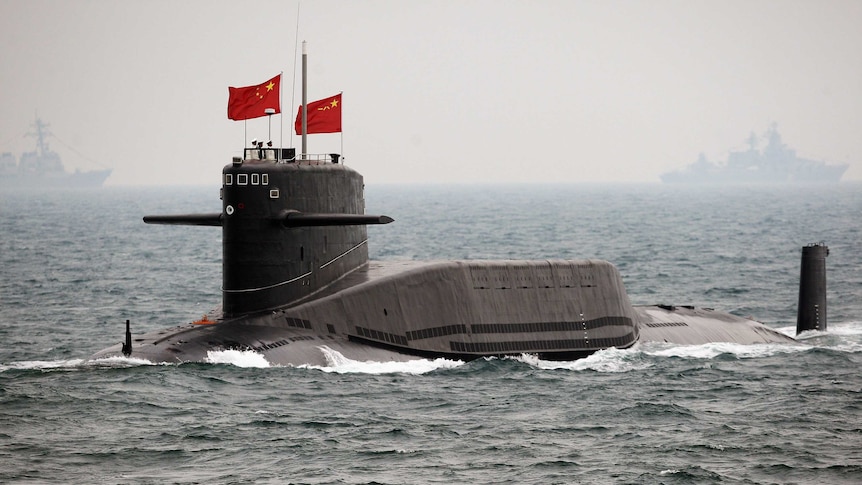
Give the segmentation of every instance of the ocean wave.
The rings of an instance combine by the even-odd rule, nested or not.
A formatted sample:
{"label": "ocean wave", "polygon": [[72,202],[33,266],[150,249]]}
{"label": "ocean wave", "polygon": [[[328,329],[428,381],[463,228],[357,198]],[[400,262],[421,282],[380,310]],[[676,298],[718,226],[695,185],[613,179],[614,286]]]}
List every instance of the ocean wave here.
{"label": "ocean wave", "polygon": [[[510,358],[539,369],[550,370],[592,371],[606,373],[620,373],[643,370],[654,366],[660,359],[677,358],[696,360],[709,360],[729,355],[739,359],[755,359],[808,351],[817,347],[805,344],[794,345],[782,344],[740,344],[721,342],[698,345],[684,345],[654,342],[639,343],[628,349],[620,349],[612,348],[598,351],[587,357],[572,361],[554,361],[542,360],[532,353]],[[846,343],[839,345],[825,347],[834,350],[841,350],[846,347],[862,349],[862,345]]]}
{"label": "ocean wave", "polygon": [[84,362],[84,359],[70,359],[68,360],[38,361],[23,361],[0,364],[0,372],[5,372],[11,370],[51,370],[77,368]]}
{"label": "ocean wave", "polygon": [[206,362],[212,364],[226,364],[233,365],[237,367],[248,368],[267,368],[272,366],[261,353],[250,350],[221,350],[217,351],[207,351]]}
{"label": "ocean wave", "polygon": [[[854,321],[828,325],[826,331],[811,330],[803,332],[794,337],[800,341],[815,348],[824,349],[847,353],[857,353],[862,352],[862,322]],[[795,327],[790,328],[795,332]]]}
{"label": "ocean wave", "polygon": [[53,360],[45,361],[41,360],[13,362],[0,364],[0,372],[4,372],[12,370],[36,370],[45,371],[68,370],[80,370],[95,367],[105,367],[110,368],[144,366],[145,365],[165,365],[163,364],[157,364],[145,359],[122,357],[107,357],[93,360],[83,359],[73,359]]}
{"label": "ocean wave", "polygon": [[[540,359],[536,354],[525,354],[505,358],[543,370],[593,371],[603,373],[619,373],[642,370],[654,366],[657,359],[676,358],[699,360],[715,359],[720,356],[731,356],[738,359],[756,359],[820,349],[844,353],[862,353],[862,322],[845,322],[831,325],[827,331],[806,331],[797,336],[800,344],[741,344],[720,342],[697,345],[684,345],[656,342],[639,343],[628,349],[611,348],[598,351],[584,358],[571,361],[553,361]],[[327,362],[325,366],[301,365],[296,367],[336,373],[381,374],[405,374],[418,375],[439,370],[453,369],[464,366],[465,362],[443,358],[433,359],[416,358],[411,360],[382,362],[353,360],[326,346],[320,348]],[[23,370],[35,370],[46,371],[83,369],[95,367],[114,368],[160,365],[179,365],[168,363],[156,363],[140,358],[114,356],[94,360],[82,359],[39,360],[0,363],[0,372]],[[274,366],[260,353],[250,350],[223,350],[207,352],[206,364],[225,364],[243,368],[268,368]],[[795,327],[788,326],[776,329],[789,335],[795,332]]]}
{"label": "ocean wave", "polygon": [[641,359],[640,352],[634,349],[621,349],[611,348],[598,351],[584,358],[572,361],[551,361],[539,359],[537,355],[527,354],[511,358],[543,370],[555,370],[560,369],[578,371],[591,371],[611,373],[618,373],[644,369],[652,366],[652,364]]}
{"label": "ocean wave", "polygon": [[113,368],[122,367],[148,366],[159,365],[172,365],[174,364],[162,363],[155,363],[146,359],[121,356],[111,356],[113,357],[108,357],[91,360],[86,362],[88,366],[109,367]]}
{"label": "ocean wave", "polygon": [[440,358],[432,360],[418,358],[414,360],[382,362],[370,361],[358,361],[347,358],[343,354],[328,347],[322,345],[321,350],[324,354],[328,365],[324,366],[306,365],[297,367],[337,373],[382,374],[399,373],[416,375],[423,374],[437,370],[456,368],[464,365],[464,361],[459,361]]}
{"label": "ocean wave", "polygon": [[[801,333],[796,338],[803,340],[816,337],[830,335],[835,335],[845,337],[851,337],[862,336],[862,322],[843,322],[845,323],[829,324],[826,331],[809,330]],[[790,327],[794,331],[795,333],[795,327]]]}
{"label": "ocean wave", "polygon": [[801,344],[797,345],[789,344],[742,344],[723,342],[717,342],[698,345],[682,345],[652,342],[644,344],[640,347],[645,354],[653,357],[672,358],[705,359],[713,359],[721,355],[731,355],[740,359],[746,359],[770,357],[775,355],[802,352],[810,350],[810,346]]}

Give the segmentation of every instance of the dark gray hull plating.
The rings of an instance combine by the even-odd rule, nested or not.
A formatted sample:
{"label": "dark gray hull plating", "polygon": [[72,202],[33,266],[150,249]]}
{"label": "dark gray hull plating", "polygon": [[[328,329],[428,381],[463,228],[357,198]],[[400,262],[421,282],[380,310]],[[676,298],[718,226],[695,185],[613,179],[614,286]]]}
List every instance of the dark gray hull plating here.
{"label": "dark gray hull plating", "polygon": [[[189,324],[134,338],[131,356],[155,362],[207,362],[209,352],[219,350],[252,350],[261,354],[272,364],[331,366],[332,350],[353,361],[402,361],[416,358],[441,357],[460,360],[528,353],[550,360],[573,360],[609,347],[626,348],[638,341],[659,341],[693,345],[713,342],[758,343],[789,343],[795,340],[757,322],[718,311],[688,307],[647,306],[631,307],[615,266],[603,261],[457,261],[437,263],[397,262],[370,262],[302,303],[290,307],[231,319],[213,314],[214,324]],[[96,354],[94,358],[122,355],[120,344]]]}

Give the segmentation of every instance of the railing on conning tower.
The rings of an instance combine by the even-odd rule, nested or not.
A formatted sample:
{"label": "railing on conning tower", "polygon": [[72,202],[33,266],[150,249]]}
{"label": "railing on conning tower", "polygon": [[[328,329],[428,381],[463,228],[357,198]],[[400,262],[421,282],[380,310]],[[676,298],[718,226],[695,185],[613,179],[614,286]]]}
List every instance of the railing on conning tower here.
{"label": "railing on conning tower", "polygon": [[282,161],[294,161],[296,158],[296,148],[281,148],[265,147],[257,146],[259,147],[244,148],[244,160],[267,160],[275,162]]}
{"label": "railing on conning tower", "polygon": [[330,163],[339,163],[341,155],[336,153],[314,154],[301,154],[297,155],[295,148],[250,147],[252,148],[245,148],[243,160],[264,160],[271,161],[275,163],[309,163],[313,164]]}

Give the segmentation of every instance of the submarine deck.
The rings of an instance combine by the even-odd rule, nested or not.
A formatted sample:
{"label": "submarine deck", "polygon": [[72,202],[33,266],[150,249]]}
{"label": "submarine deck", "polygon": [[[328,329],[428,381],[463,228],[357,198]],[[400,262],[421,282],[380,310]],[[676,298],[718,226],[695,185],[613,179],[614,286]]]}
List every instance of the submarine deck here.
{"label": "submarine deck", "polygon": [[[639,334],[638,340],[674,343],[684,345],[698,345],[715,342],[731,342],[743,344],[772,343],[798,343],[798,341],[759,322],[714,309],[689,306],[655,305],[632,305]],[[365,265],[357,268],[340,279],[317,292],[282,309],[288,311],[309,302],[326,298],[366,283],[384,279],[407,272],[444,263],[458,263],[458,261],[370,261]],[[490,263],[495,264],[520,262],[516,260],[500,261],[484,261],[472,260],[459,262],[473,264]],[[556,260],[547,260],[550,264]]]}
{"label": "submarine deck", "polygon": [[[323,303],[332,297],[341,300],[355,288],[402,276],[406,273],[424,273],[423,269],[461,264],[482,265],[480,261],[421,262],[417,261],[371,261],[305,299],[273,311],[223,318],[218,310],[212,311],[214,325],[199,325],[194,323],[135,337],[134,356],[162,362],[204,361],[213,348],[249,348],[262,352],[272,363],[297,365],[304,364],[324,365],[326,361],[321,349],[325,346],[353,360],[409,360],[418,356],[417,350],[425,354],[454,355],[449,348],[389,349],[377,348],[352,341],[353,329],[346,328],[336,332],[333,326],[328,332],[295,323],[319,320],[315,315],[335,315],[331,311],[342,306]],[[649,306],[629,306],[631,321],[636,327],[634,336],[637,340],[663,342],[686,345],[697,345],[716,342],[730,342],[742,344],[773,343],[797,343],[794,339],[758,322],[716,310],[686,306],[653,305]],[[350,315],[351,325],[371,328],[385,319],[360,313]],[[453,307],[434,315],[443,323],[453,321],[446,312],[469,312],[469,308]],[[349,297],[362,308],[369,305],[366,293]],[[94,358],[121,354],[118,345],[97,354]],[[396,282],[389,281],[387,286],[374,291],[383,298]],[[426,318],[428,310],[440,308],[435,304],[414,310]],[[308,305],[317,306],[323,304],[324,313],[308,312]],[[463,321],[482,323],[482,316],[475,314]],[[540,308],[528,305],[527,314],[542,313]],[[516,264],[520,261],[493,261],[488,264]],[[502,335],[488,334],[488,338],[500,339]],[[512,352],[496,351],[488,355],[506,354]],[[405,333],[402,329],[392,329],[398,335]],[[604,346],[620,346],[615,341]],[[582,263],[600,263],[583,259]],[[420,282],[423,289],[430,282]],[[531,334],[522,339],[536,339]],[[547,260],[552,266],[555,260]]]}
{"label": "submarine deck", "polygon": [[292,307],[311,301],[327,297],[338,293],[342,291],[361,284],[395,275],[407,271],[436,264],[436,261],[369,261],[367,264],[355,269],[338,280],[316,292],[290,304],[287,308]]}
{"label": "submarine deck", "polygon": [[697,345],[715,342],[730,342],[742,344],[781,343],[799,343],[795,339],[756,321],[713,309],[688,306],[655,305],[651,306],[635,306],[640,334],[640,341],[666,342],[684,345]]}

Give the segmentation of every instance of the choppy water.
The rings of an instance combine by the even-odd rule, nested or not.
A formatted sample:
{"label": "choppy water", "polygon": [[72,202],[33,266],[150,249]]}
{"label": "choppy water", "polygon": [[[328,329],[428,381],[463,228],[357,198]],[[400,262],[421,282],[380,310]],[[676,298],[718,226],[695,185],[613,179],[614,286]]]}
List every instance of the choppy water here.
{"label": "choppy water", "polygon": [[367,212],[391,215],[396,223],[369,229],[373,259],[520,258],[602,258],[618,265],[635,304],[669,303],[708,306],[752,316],[790,334],[794,329],[801,246],[823,240],[832,250],[827,262],[829,332],[804,334],[800,345],[642,345],[626,351],[610,350],[576,362],[541,362],[529,356],[464,363],[442,360],[392,364],[350,362],[333,353],[326,368],[272,367],[254,353],[212,353],[210,364],[158,365],[127,359],[87,362],[88,355],[121,339],[124,319],[131,319],[136,333],[194,320],[220,300],[220,231],[216,228],[145,226],[140,219],[144,213],[218,212],[218,188],[123,189],[0,196],[0,482],[73,483],[860,483],[862,474],[862,185],[844,184],[837,187],[700,190],[654,186],[558,186],[428,187],[368,186]]}

